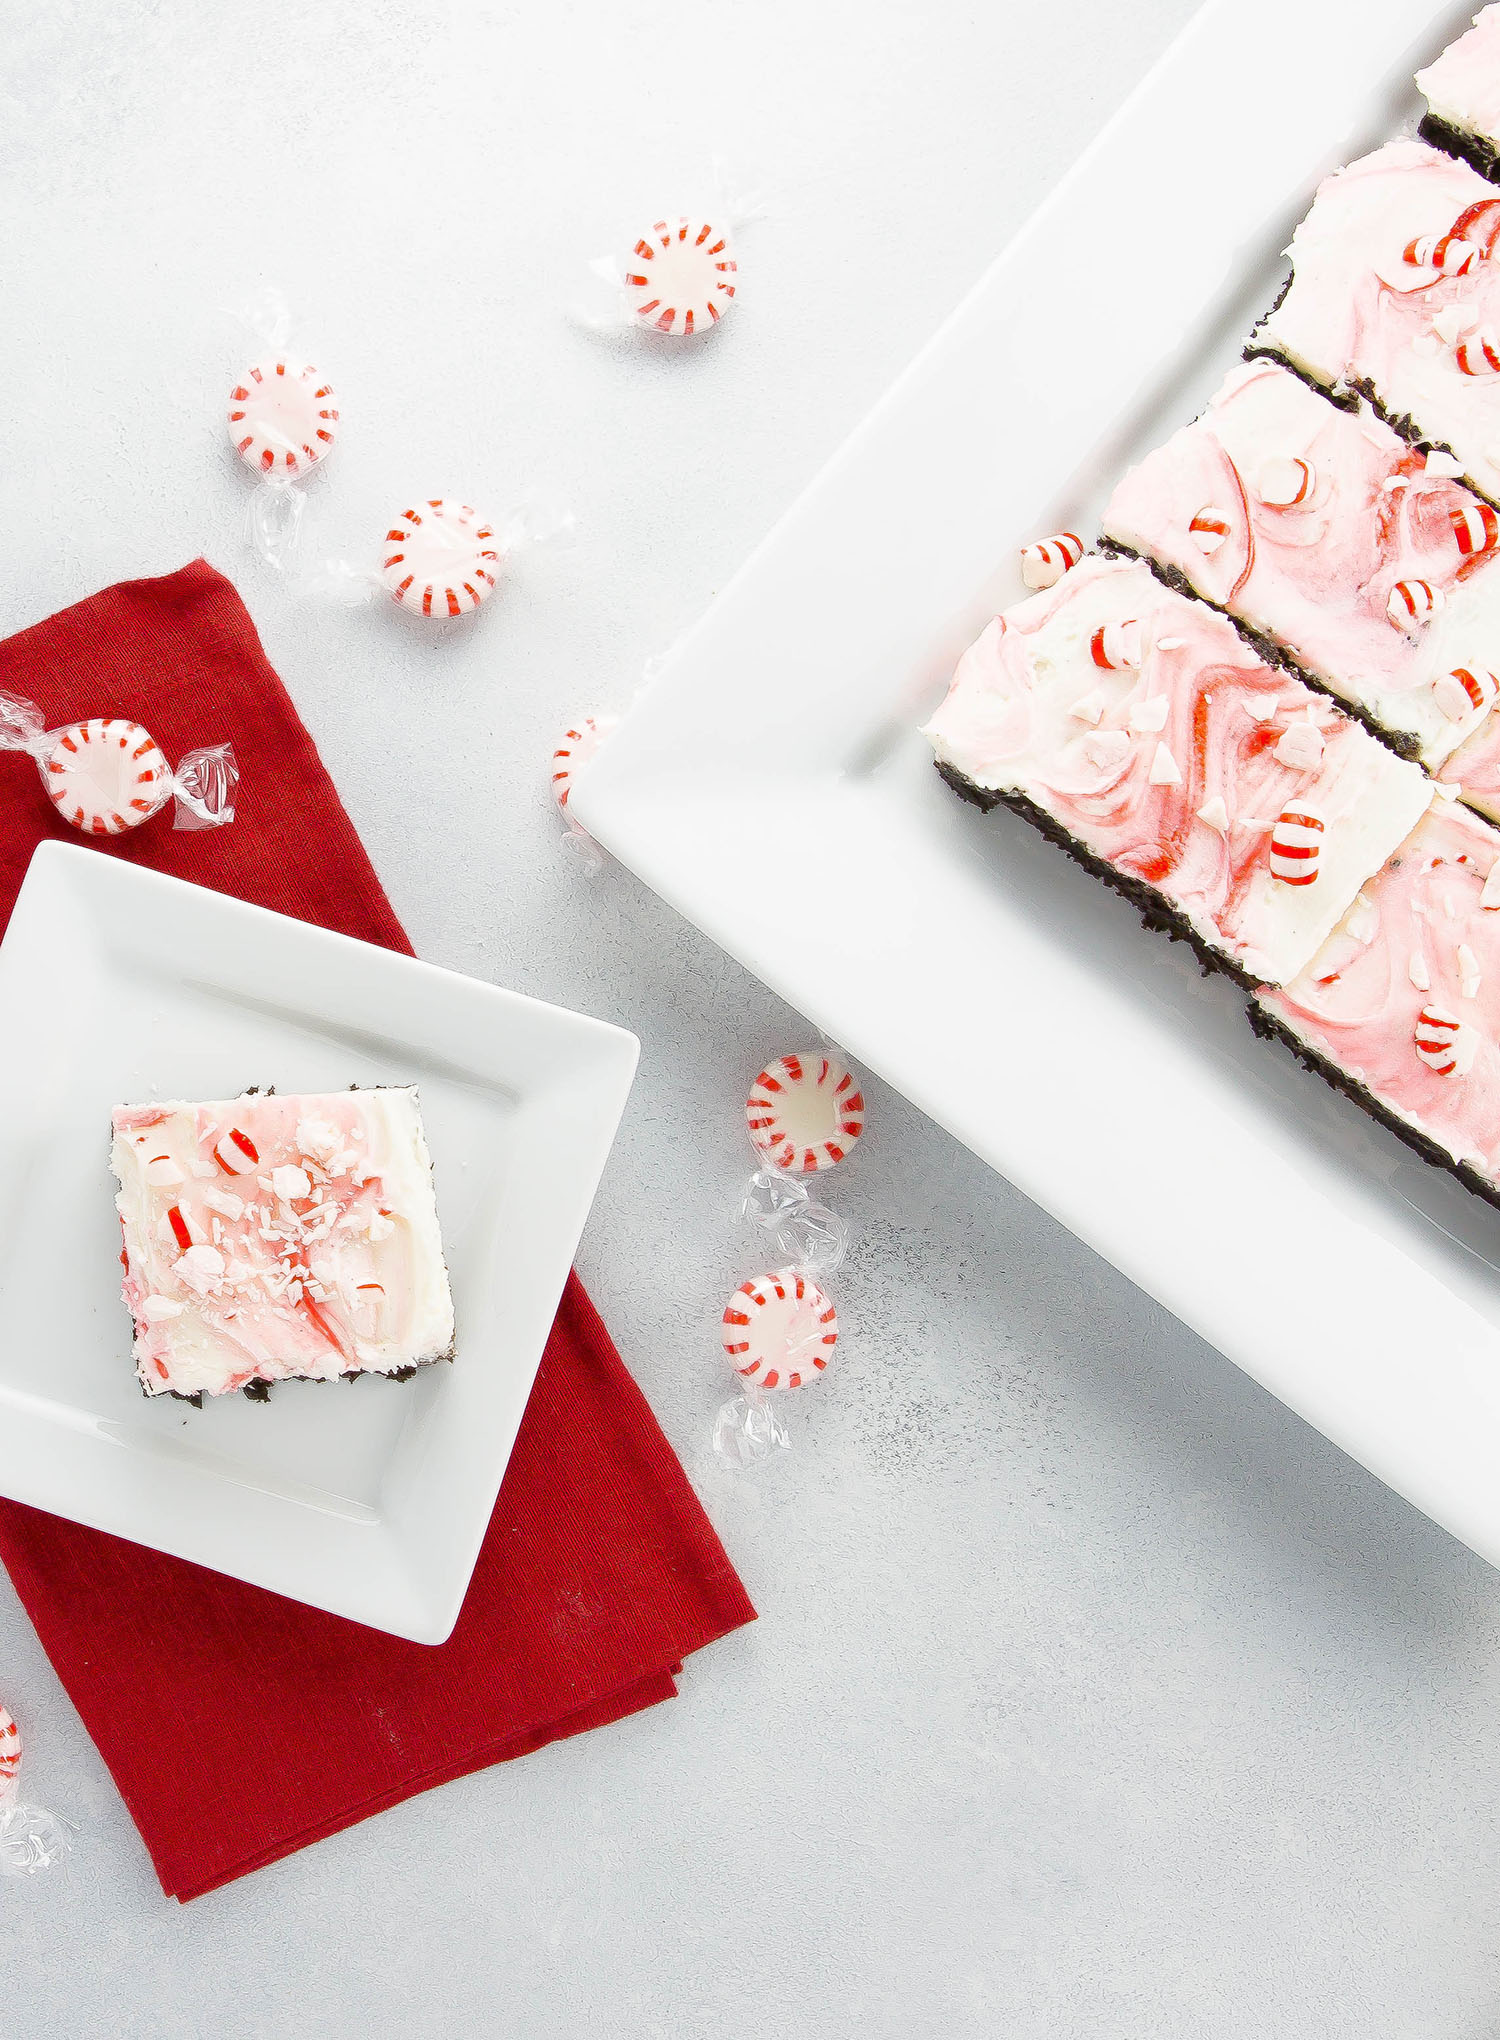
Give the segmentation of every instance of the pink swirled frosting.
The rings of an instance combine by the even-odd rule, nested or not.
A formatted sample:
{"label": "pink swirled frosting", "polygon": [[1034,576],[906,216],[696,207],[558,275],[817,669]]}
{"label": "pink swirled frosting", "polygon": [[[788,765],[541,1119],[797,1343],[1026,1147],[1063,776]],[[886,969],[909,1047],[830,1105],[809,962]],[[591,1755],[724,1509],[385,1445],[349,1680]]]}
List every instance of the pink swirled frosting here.
{"label": "pink swirled frosting", "polygon": [[[1462,808],[1438,803],[1360,896],[1338,930],[1305,971],[1282,989],[1261,991],[1258,1002],[1395,1113],[1461,1160],[1500,1180],[1500,834]],[[1456,1041],[1455,1067],[1443,1070],[1444,1055],[1423,1058],[1418,1028],[1424,1014]]]}
{"label": "pink swirled frosting", "polygon": [[[1429,461],[1375,417],[1339,410],[1280,364],[1261,359],[1235,368],[1202,415],[1133,468],[1117,486],[1102,519],[1106,534],[1182,572],[1199,593],[1286,647],[1303,667],[1386,729],[1416,738],[1425,762],[1440,764],[1487,715],[1495,694],[1476,707],[1462,689],[1439,684],[1454,670],[1500,668],[1500,560],[1489,546],[1500,534],[1500,518],[1442,470],[1446,456]],[[1391,617],[1392,596],[1402,582],[1430,587],[1438,604],[1429,621],[1409,630]]]}
{"label": "pink swirled frosting", "polygon": [[123,1239],[124,1297],[135,1321],[134,1356],[145,1392],[223,1395],[258,1381],[398,1371],[451,1353],[455,1325],[417,1092],[392,1088],[298,1096],[256,1095],[228,1101],[120,1106],[113,1114],[113,1158]]}
{"label": "pink swirled frosting", "polygon": [[1434,115],[1462,133],[1474,135],[1494,144],[1500,143],[1500,5],[1490,5],[1475,17],[1473,26],[1445,50],[1432,65],[1417,73],[1416,81]]}
{"label": "pink swirled frosting", "polygon": [[[1500,371],[1469,373],[1459,363],[1462,342],[1488,335],[1500,345],[1500,193],[1470,165],[1402,137],[1325,179],[1292,242],[1293,279],[1284,300],[1253,335],[1253,344],[1275,350],[1326,387],[1349,381],[1368,383],[1392,416],[1409,415],[1420,435],[1452,447],[1468,480],[1486,496],[1500,496]],[[1475,247],[1476,258],[1464,275],[1406,259],[1408,248],[1454,235]]]}
{"label": "pink swirled frosting", "polygon": [[[1022,793],[1121,873],[1150,885],[1185,915],[1203,941],[1248,972],[1277,983],[1297,973],[1331,932],[1358,889],[1409,832],[1432,795],[1421,769],[1397,758],[1323,696],[1257,658],[1223,616],[1164,587],[1145,564],[1090,556],[1051,589],[1013,607],[992,622],[960,662],[948,696],[925,730],[939,759],[983,790]],[[1311,807],[1324,824],[1316,882],[1290,886],[1272,871],[1271,837],[1283,810]],[[1095,652],[1101,630],[1105,657],[1133,651],[1137,663],[1101,668]]]}

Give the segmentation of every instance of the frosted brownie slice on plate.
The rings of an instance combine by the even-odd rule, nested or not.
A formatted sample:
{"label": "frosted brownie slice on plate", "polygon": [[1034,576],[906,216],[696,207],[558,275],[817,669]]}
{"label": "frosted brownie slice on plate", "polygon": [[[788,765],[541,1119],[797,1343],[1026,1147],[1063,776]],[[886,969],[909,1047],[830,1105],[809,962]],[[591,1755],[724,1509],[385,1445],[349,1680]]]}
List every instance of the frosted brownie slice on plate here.
{"label": "frosted brownie slice on plate", "polygon": [[1141,907],[1147,922],[1190,940],[1201,956],[1249,980],[1281,982],[1301,970],[1335,926],[1359,889],[1410,831],[1432,796],[1430,782],[1319,693],[1258,658],[1224,616],[1166,587],[1143,563],[1090,556],[1054,586],[996,617],[961,660],[945,702],[925,730],[946,779],[977,805],[1015,807]]}
{"label": "frosted brownie slice on plate", "polygon": [[415,1089],[382,1088],[313,1095],[248,1095],[228,1101],[120,1106],[113,1112],[113,1160],[124,1245],[124,1297],[134,1319],[134,1360],[145,1393],[195,1397],[245,1390],[258,1395],[277,1380],[377,1373],[401,1376],[454,1353],[454,1315],[435,1201],[432,1167]]}
{"label": "frosted brownie slice on plate", "polygon": [[1341,411],[1277,362],[1259,359],[1234,369],[1203,414],[1134,467],[1117,486],[1102,519],[1107,537],[1149,557],[1296,660],[1300,667],[1430,765],[1438,765],[1489,716],[1500,686],[1500,514],[1452,479],[1451,456],[1418,453],[1373,415]]}
{"label": "frosted brownie slice on plate", "polygon": [[1259,1031],[1281,1035],[1314,1068],[1401,1134],[1427,1158],[1453,1170],[1472,1188],[1500,1204],[1500,834],[1463,808],[1438,801],[1376,878],[1368,883],[1334,935],[1308,967],[1285,987],[1260,991],[1251,1013]]}
{"label": "frosted brownie slice on plate", "polygon": [[1492,499],[1500,494],[1500,263],[1492,258],[1500,233],[1500,193],[1472,167],[1411,139],[1398,139],[1325,179],[1291,243],[1292,278],[1281,302],[1251,337],[1250,347],[1277,353],[1324,388],[1350,387],[1373,397],[1403,432],[1451,448],[1471,486]]}
{"label": "frosted brownie slice on plate", "polygon": [[1416,82],[1430,109],[1422,121],[1421,134],[1429,141],[1464,156],[1492,178],[1500,161],[1500,5],[1491,5],[1475,16],[1473,26],[1443,52],[1432,65],[1417,73]]}

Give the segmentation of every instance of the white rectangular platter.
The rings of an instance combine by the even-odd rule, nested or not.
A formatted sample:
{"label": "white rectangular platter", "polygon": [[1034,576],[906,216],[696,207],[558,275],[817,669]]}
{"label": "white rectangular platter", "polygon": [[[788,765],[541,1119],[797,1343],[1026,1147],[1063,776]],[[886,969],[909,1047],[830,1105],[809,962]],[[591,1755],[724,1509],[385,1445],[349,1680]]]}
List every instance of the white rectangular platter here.
{"label": "white rectangular platter", "polygon": [[[1413,72],[1466,25],[1472,6],[1369,0],[1355,11],[1326,0],[1214,0],[716,603],[574,790],[573,813],[614,853],[846,1049],[875,1069],[1255,1378],[1481,1554],[1500,1564],[1500,1218],[1274,1049],[1252,1039],[1234,988],[1200,978],[1184,951],[1144,932],[1128,908],[1013,817],[969,810],[939,782],[917,727],[942,693],[957,655],[998,607],[1023,593],[1013,562],[1020,543],[1063,527],[1091,533],[1111,479],[1202,404],[1286,274],[1282,253],[1322,174],[1417,119]],[[766,847],[801,837],[809,864],[779,872]]]}
{"label": "white rectangular platter", "polygon": [[[453,1627],[476,1561],[568,1271],[634,1075],[638,1043],[624,1031],[77,847],[46,843],[35,853],[0,951],[0,1493],[421,1643],[441,1643]],[[419,1086],[455,1303],[458,1355],[405,1381],[281,1382],[264,1405],[232,1395],[192,1406],[143,1396],[132,1368],[108,1150],[111,1105],[156,1097],[223,1098],[256,1083],[288,1092],[337,1090],[352,1084]]]}

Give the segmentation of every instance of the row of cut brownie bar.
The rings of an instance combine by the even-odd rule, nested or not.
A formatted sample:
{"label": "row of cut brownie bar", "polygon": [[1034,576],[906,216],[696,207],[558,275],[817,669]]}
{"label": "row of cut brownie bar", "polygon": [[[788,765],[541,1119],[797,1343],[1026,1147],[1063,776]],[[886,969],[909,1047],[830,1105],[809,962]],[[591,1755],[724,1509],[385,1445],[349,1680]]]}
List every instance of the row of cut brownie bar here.
{"label": "row of cut brownie bar", "polygon": [[[1207,410],[1122,480],[1104,514],[1104,557],[1064,533],[1027,555],[1036,595],[999,616],[966,655],[928,732],[945,778],[970,801],[1019,809],[1166,929],[1250,988],[1252,1021],[1481,1194],[1500,1204],[1500,835],[1483,816],[1500,817],[1500,195],[1469,163],[1403,138],[1327,180],[1292,244],[1292,282]],[[1433,111],[1426,133],[1500,162],[1500,6],[1422,77]]]}

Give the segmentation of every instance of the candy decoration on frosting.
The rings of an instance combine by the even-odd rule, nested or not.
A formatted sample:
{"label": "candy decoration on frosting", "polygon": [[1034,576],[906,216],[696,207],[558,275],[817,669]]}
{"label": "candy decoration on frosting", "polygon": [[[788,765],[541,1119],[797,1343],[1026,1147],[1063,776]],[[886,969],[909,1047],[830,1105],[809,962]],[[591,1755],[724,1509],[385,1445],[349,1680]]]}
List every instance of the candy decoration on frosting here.
{"label": "candy decoration on frosting", "polygon": [[1104,624],[1095,629],[1090,640],[1090,652],[1094,665],[1104,670],[1119,670],[1137,668],[1141,662],[1139,620],[1127,619],[1119,622]]}
{"label": "candy decoration on frosting", "polygon": [[1474,499],[1466,504],[1454,507],[1450,513],[1453,530],[1460,554],[1467,558],[1482,556],[1500,544],[1500,516],[1489,503]]}
{"label": "candy decoration on frosting", "polygon": [[1217,552],[1230,535],[1230,524],[1222,512],[1210,506],[1199,510],[1190,520],[1189,531],[1199,549],[1206,555],[1210,556]]}
{"label": "candy decoration on frosting", "polygon": [[1473,712],[1482,712],[1492,704],[1500,692],[1500,677],[1485,669],[1460,667],[1438,677],[1433,684],[1435,698],[1442,712],[1453,721],[1462,721]]}
{"label": "candy decoration on frosting", "polygon": [[1418,634],[1433,618],[1444,602],[1443,591],[1422,579],[1402,579],[1393,584],[1388,597],[1387,614],[1392,624],[1412,635]]}
{"label": "candy decoration on frosting", "polygon": [[1417,1018],[1414,1036],[1416,1054],[1423,1063],[1439,1074],[1465,1073],[1472,1056],[1472,1046],[1468,1030],[1458,1018],[1439,1006],[1429,1004],[1423,1006]]}
{"label": "candy decoration on frosting", "polygon": [[1456,354],[1457,365],[1463,373],[1472,377],[1482,376],[1500,373],[1500,341],[1492,332],[1481,330],[1466,336],[1457,343]]}
{"label": "candy decoration on frosting", "polygon": [[1315,468],[1305,458],[1276,456],[1266,460],[1261,466],[1257,481],[1257,492],[1262,503],[1269,507],[1282,508],[1297,506],[1307,501],[1312,494],[1316,483]]}
{"label": "candy decoration on frosting", "polygon": [[502,557],[492,526],[471,507],[430,498],[418,508],[405,509],[387,534],[388,549],[381,565],[381,578],[394,599],[426,616],[453,617],[478,608],[496,588]]}
{"label": "candy decoration on frosting", "polygon": [[1034,590],[1044,590],[1053,586],[1080,561],[1084,552],[1083,541],[1072,532],[1062,532],[1023,548],[1020,557],[1022,578],[1027,587]]}
{"label": "candy decoration on frosting", "polygon": [[20,1731],[12,1715],[4,1706],[0,1704],[0,1799],[13,1788],[19,1772],[22,1753]]}
{"label": "candy decoration on frosting", "polygon": [[339,415],[332,389],[312,366],[276,358],[251,367],[233,388],[228,411],[229,434],[243,460],[265,476],[286,478],[303,473],[327,456],[336,438]]}
{"label": "candy decoration on frosting", "polygon": [[54,732],[54,746],[42,762],[49,796],[62,816],[80,830],[94,835],[119,834],[148,820],[171,799],[173,781],[169,765],[151,735],[135,722],[97,718]]}
{"label": "candy decoration on frosting", "polygon": [[816,1281],[792,1270],[782,1270],[749,1279],[734,1292],[723,1312],[723,1350],[741,1376],[765,1389],[797,1388],[815,1381],[827,1366],[839,1334],[835,1307]]}
{"label": "candy decoration on frosting", "polygon": [[752,1143],[777,1169],[809,1175],[840,1163],[864,1131],[865,1109],[862,1093],[849,1069],[838,1059],[819,1052],[786,1055],[766,1065],[755,1079],[746,1102],[746,1120]]}
{"label": "candy decoration on frosting", "polygon": [[1320,855],[1326,824],[1315,810],[1305,807],[1284,810],[1275,822],[1270,839],[1270,867],[1272,875],[1288,885],[1301,886],[1312,884],[1318,877]]}
{"label": "candy decoration on frosting", "polygon": [[1483,249],[1454,232],[1439,237],[1419,237],[1408,243],[1403,251],[1403,260],[1414,267],[1430,268],[1445,276],[1465,276],[1483,256]]}
{"label": "candy decoration on frosting", "polygon": [[680,217],[671,221],[659,220],[637,240],[626,262],[624,281],[630,313],[636,320],[663,333],[686,337],[714,326],[735,303],[737,267],[725,234],[710,222]]}
{"label": "candy decoration on frosting", "polygon": [[616,726],[616,718],[584,717],[566,731],[553,755],[552,790],[557,806],[566,814],[575,775],[593,759],[604,739]]}
{"label": "candy decoration on frosting", "polygon": [[253,1173],[259,1168],[260,1157],[256,1146],[241,1129],[231,1126],[217,1141],[213,1150],[214,1158],[225,1172],[235,1176]]}

